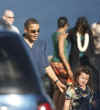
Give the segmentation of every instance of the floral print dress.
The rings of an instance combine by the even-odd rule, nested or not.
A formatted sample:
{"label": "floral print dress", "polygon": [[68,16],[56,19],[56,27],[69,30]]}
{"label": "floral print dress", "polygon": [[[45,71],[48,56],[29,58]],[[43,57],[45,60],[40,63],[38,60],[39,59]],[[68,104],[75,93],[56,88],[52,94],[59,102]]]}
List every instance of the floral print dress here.
{"label": "floral print dress", "polygon": [[65,98],[67,99],[65,100],[71,100],[70,109],[71,110],[91,110],[91,106],[93,98],[93,93],[89,87],[87,86],[85,90],[81,89],[83,88],[77,87],[79,86],[73,87],[69,86],[66,92]]}

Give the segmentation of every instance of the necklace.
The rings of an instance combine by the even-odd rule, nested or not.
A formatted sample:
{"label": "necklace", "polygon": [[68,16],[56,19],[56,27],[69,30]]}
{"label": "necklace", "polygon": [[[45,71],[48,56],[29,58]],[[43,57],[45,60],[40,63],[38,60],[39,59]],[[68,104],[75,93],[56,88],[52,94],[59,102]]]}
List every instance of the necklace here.
{"label": "necklace", "polygon": [[79,32],[76,33],[77,39],[77,46],[79,50],[79,51],[84,52],[87,50],[89,42],[89,34],[87,33],[85,33],[84,39],[85,37],[84,41],[84,45],[82,47],[81,36]]}

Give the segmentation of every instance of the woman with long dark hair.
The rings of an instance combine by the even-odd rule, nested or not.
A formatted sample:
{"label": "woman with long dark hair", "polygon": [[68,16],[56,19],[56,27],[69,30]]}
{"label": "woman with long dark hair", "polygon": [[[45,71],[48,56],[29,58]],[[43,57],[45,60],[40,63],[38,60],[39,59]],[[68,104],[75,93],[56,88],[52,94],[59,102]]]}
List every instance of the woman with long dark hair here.
{"label": "woman with long dark hair", "polygon": [[69,37],[67,38],[70,38],[71,42],[71,48],[70,61],[73,72],[74,72],[77,67],[82,66],[86,66],[90,67],[92,71],[92,76],[91,74],[92,80],[92,82],[95,90],[96,92],[98,87],[97,86],[98,83],[97,78],[98,71],[96,70],[94,64],[95,66],[95,61],[94,46],[92,33],[90,29],[90,27],[88,23],[88,21],[86,17],[82,16],[83,17],[80,17],[77,19],[75,27],[70,30],[69,33]]}

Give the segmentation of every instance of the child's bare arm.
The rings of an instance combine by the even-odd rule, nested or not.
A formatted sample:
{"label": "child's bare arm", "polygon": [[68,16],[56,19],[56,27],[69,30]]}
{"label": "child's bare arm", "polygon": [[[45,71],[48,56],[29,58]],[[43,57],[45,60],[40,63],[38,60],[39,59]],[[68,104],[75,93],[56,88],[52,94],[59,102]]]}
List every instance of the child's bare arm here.
{"label": "child's bare arm", "polygon": [[62,110],[70,110],[70,108],[71,100],[65,100],[64,105],[64,109]]}

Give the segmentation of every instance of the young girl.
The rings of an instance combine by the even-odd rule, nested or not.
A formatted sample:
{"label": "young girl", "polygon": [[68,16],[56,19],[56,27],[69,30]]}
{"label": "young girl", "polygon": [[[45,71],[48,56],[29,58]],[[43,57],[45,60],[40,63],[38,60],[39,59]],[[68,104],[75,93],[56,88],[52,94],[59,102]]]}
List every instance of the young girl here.
{"label": "young girl", "polygon": [[91,105],[90,107],[91,103],[92,105],[93,93],[92,89],[89,88],[88,84],[90,76],[90,73],[88,69],[84,67],[79,68],[76,72],[75,79],[75,83],[74,87],[70,86],[68,88],[66,92],[65,98],[64,109],[65,110],[90,110]]}

